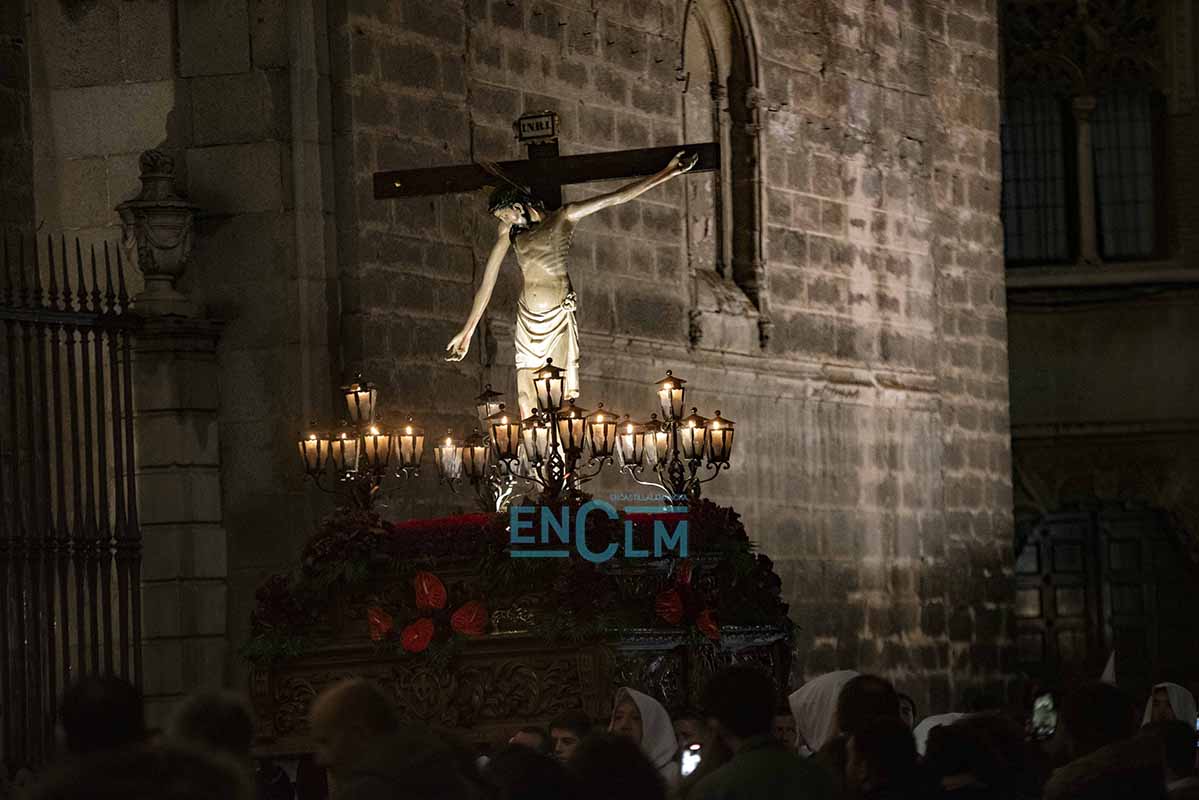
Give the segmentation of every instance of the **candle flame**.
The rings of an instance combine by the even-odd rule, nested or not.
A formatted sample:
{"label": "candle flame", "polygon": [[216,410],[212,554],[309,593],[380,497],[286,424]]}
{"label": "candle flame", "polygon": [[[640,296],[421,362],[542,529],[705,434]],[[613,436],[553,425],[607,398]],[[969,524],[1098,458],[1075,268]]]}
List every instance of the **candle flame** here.
{"label": "candle flame", "polygon": [[600,414],[598,415],[597,416],[597,421],[601,423],[603,422],[603,416],[604,415]]}
{"label": "candle flame", "polygon": [[694,420],[689,420],[688,423],[688,427],[690,428],[694,428],[695,424]]}
{"label": "candle flame", "polygon": [[407,435],[411,435],[413,431],[412,426],[406,426],[405,431]]}
{"label": "candle flame", "polygon": [[508,418],[505,416],[501,418],[501,424],[506,425],[508,424]]}
{"label": "candle flame", "polygon": [[630,435],[633,431],[633,425],[629,423],[626,427],[626,432]]}
{"label": "candle flame", "polygon": [[667,390],[672,390],[673,388],[673,384],[669,382],[663,384],[663,388]]}
{"label": "candle flame", "polygon": [[720,426],[718,421],[715,421],[712,423],[712,427],[715,431],[715,429],[719,429]]}
{"label": "candle flame", "polygon": [[445,444],[446,448],[452,446],[452,439],[448,437],[447,438]]}
{"label": "candle flame", "polygon": [[311,433],[307,436],[310,441],[314,441],[318,438],[316,434],[315,433]]}

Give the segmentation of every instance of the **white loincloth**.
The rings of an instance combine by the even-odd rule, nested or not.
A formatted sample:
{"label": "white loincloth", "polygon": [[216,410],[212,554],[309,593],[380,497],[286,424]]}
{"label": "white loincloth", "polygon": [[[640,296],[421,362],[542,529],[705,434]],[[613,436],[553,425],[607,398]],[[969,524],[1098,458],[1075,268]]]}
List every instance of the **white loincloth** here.
{"label": "white loincloth", "polygon": [[522,298],[518,303],[515,337],[516,369],[538,369],[546,365],[546,359],[552,359],[554,365],[565,370],[565,396],[569,398],[577,397],[579,393],[579,335],[575,316],[576,300],[574,292],[569,292],[559,306],[544,312],[534,312],[527,307]]}

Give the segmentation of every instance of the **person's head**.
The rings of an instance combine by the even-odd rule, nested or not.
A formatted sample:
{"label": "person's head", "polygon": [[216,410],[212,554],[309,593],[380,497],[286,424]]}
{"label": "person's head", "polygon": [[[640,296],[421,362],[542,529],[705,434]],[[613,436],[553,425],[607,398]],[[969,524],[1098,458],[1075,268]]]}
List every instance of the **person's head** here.
{"label": "person's head", "polygon": [[897,693],[899,704],[899,713],[900,717],[910,729],[914,729],[917,721],[917,713],[915,701],[908,695],[904,693]]}
{"label": "person's head", "polygon": [[312,740],[316,748],[315,759],[317,764],[326,768],[333,778],[348,769],[367,744],[376,738],[394,733],[400,726],[391,700],[371,683],[362,679],[347,679],[324,690],[314,701],[309,714]]}
{"label": "person's head", "polygon": [[143,741],[146,735],[142,695],[129,682],[114,676],[94,676],[81,679],[66,690],[61,701],[60,716],[66,751],[76,756],[111,750]]}
{"label": "person's head", "polygon": [[788,707],[776,708],[773,723],[774,738],[781,744],[793,749],[798,746],[798,736],[796,720]]}
{"label": "person's head", "polygon": [[876,675],[864,674],[855,677],[844,685],[837,700],[836,717],[838,732],[847,736],[854,735],[866,725],[881,717],[900,719],[898,695],[890,682]]}
{"label": "person's head", "polygon": [[705,720],[701,714],[691,709],[683,709],[672,715],[674,729],[680,750],[685,749],[693,744],[704,742],[707,736],[708,728]]}
{"label": "person's head", "polygon": [[740,741],[757,736],[772,735],[776,694],[775,687],[770,677],[760,670],[752,667],[739,665],[727,668],[715,674],[709,681],[704,691],[703,700],[704,711],[716,731],[735,751]]}
{"label": "person's head", "polygon": [[514,226],[526,226],[538,216],[544,212],[544,205],[528,192],[514,186],[504,185],[494,190],[489,199],[488,209],[491,214],[502,221]]}
{"label": "person's head", "polygon": [[169,737],[177,741],[194,744],[241,759],[250,757],[254,734],[254,726],[252,712],[247,701],[241,695],[231,692],[201,692],[193,695],[184,701],[175,712],[169,727]]}
{"label": "person's head", "polygon": [[615,797],[624,800],[666,800],[666,788],[661,775],[655,766],[630,737],[611,734],[598,734],[588,737],[579,745],[567,767],[577,778],[578,792],[575,796],[582,800],[610,800]]}
{"label": "person's head", "polygon": [[895,714],[862,722],[848,739],[846,745],[846,783],[857,790],[907,784],[913,779],[916,768],[917,758],[914,740],[911,729]]}
{"label": "person's head", "polygon": [[1158,687],[1153,690],[1151,702],[1151,721],[1156,722],[1162,722],[1176,719],[1170,700],[1168,692],[1165,687]]}
{"label": "person's head", "polygon": [[1167,774],[1170,781],[1180,780],[1196,774],[1196,731],[1185,723],[1177,719],[1151,723],[1142,729],[1142,734],[1155,737],[1162,744]]}
{"label": "person's head", "polygon": [[1130,737],[1136,732],[1135,711],[1131,700],[1127,694],[1113,685],[1098,682],[1083,684],[1065,695],[1058,718],[1055,746],[1059,759],[1070,761],[1086,755],[1105,746]]}
{"label": "person's head", "polygon": [[549,753],[551,747],[550,738],[545,730],[536,726],[526,726],[519,729],[509,740],[509,745],[520,745],[534,750],[541,753]]}
{"label": "person's head", "polygon": [[570,712],[557,717],[550,722],[549,729],[554,757],[563,762],[568,761],[573,755],[580,742],[591,732],[592,724],[589,718],[580,712]]}
{"label": "person's head", "polygon": [[483,771],[485,777],[490,784],[496,788],[498,800],[555,800],[574,795],[572,777],[561,763],[547,754],[521,744],[510,744],[491,757]]}
{"label": "person's head", "polygon": [[96,752],[68,763],[62,770],[46,775],[31,795],[38,800],[74,800],[83,796],[100,800],[210,800],[217,797],[226,800],[251,800],[253,792],[248,776],[232,759],[213,751],[182,746],[174,743],[165,743],[154,746],[139,746],[105,752]]}
{"label": "person's head", "polygon": [[640,744],[644,734],[643,720],[638,706],[632,698],[626,694],[618,695],[613,711],[608,730],[612,733],[629,739],[636,744]]}

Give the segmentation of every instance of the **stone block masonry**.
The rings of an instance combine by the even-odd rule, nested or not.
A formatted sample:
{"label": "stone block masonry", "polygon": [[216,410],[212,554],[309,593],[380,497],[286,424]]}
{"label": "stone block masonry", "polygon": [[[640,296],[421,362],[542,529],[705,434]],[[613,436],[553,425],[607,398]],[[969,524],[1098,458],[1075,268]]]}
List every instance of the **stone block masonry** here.
{"label": "stone block masonry", "polygon": [[[182,612],[154,620],[155,691],[166,697],[204,679],[218,662],[239,682],[235,651],[245,634],[255,586],[266,573],[288,568],[323,507],[301,486],[291,440],[308,418],[334,415],[332,385],[362,368],[383,390],[386,414],[415,413],[431,431],[451,424],[461,436],[472,426],[470,398],[487,381],[513,396],[511,326],[521,277],[505,264],[488,318],[464,363],[445,364],[442,349],[464,321],[495,231],[481,195],[376,202],[370,190],[374,171],[520,157],[510,124],[524,110],[558,111],[565,154],[684,142],[681,56],[688,4],[680,0],[613,3],[576,0],[301,0],[99,1],[87,4],[37,3],[31,30],[30,172],[38,221],[113,238],[113,206],[136,188],[136,155],[148,146],[171,151],[194,201],[203,206],[192,264],[181,284],[204,309],[227,320],[218,354],[219,473],[196,460],[164,496],[179,515],[164,519],[154,564],[197,584],[158,587]],[[689,236],[682,182],[585,221],[578,230],[571,266],[584,342],[584,400],[648,415],[648,382],[668,367],[689,379],[695,405],[739,422],[736,466],[712,486],[713,499],[736,503],[764,551],[775,558],[800,631],[796,679],[840,666],[889,674],[928,712],[950,709],[971,688],[1006,690],[1011,532],[1005,315],[998,215],[997,47],[994,3],[845,3],[838,0],[721,0],[689,7],[727,21],[709,34],[729,37],[753,88],[728,115],[727,128],[756,142],[745,154],[760,190],[737,184],[737,201],[761,205],[761,239],[763,292],[774,326],[765,351],[743,334],[732,306],[703,311],[713,322],[698,347],[689,338],[695,271],[718,262]],[[462,508],[424,477],[419,499],[395,513],[429,514]],[[222,563],[228,571],[226,636],[200,607],[221,599],[210,580]],[[209,501],[216,481],[221,521],[186,511]],[[614,186],[570,187],[568,201]],[[209,552],[218,529],[228,533],[228,548]],[[712,272],[704,285],[739,289]],[[15,102],[0,80],[0,110]]]}
{"label": "stone block masonry", "polygon": [[[757,356],[688,347],[689,273],[682,191],[673,186],[581,224],[570,263],[584,332],[584,398],[646,413],[645,383],[667,366],[690,379],[696,404],[715,405],[744,425],[736,469],[711,487],[715,497],[733,500],[780,568],[800,633],[798,678],[843,666],[888,673],[928,711],[947,710],[971,687],[1004,693],[1011,535],[1005,332],[998,211],[996,20],[993,7],[942,4],[847,4],[825,0],[747,0],[727,4],[749,30],[763,114],[761,141],[768,293],[775,325],[768,351]],[[462,365],[443,364],[440,350],[464,320],[493,231],[481,196],[380,203],[369,196],[369,176],[376,170],[520,157],[509,126],[523,111],[553,109],[561,115],[564,153],[683,142],[681,83],[676,78],[686,3],[639,2],[634,14],[602,3],[477,1],[445,5],[431,21],[421,2],[347,2],[332,26],[335,92],[348,112],[340,135],[347,197],[338,223],[357,258],[343,263],[343,353],[384,385],[397,407],[435,416],[460,407],[459,434],[468,433],[467,387],[486,381],[511,392],[511,320],[520,278],[509,263],[496,291],[485,334]],[[428,252],[468,245],[462,272],[429,273]],[[573,187],[568,200],[608,187]]]}

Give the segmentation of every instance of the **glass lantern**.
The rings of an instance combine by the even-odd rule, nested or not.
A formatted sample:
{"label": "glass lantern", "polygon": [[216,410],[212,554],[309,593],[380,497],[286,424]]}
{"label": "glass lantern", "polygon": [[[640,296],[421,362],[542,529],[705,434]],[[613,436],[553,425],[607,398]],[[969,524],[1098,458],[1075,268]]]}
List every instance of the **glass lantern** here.
{"label": "glass lantern", "polygon": [[486,474],[488,462],[488,447],[482,435],[476,430],[466,441],[461,449],[462,472],[469,478],[475,480],[483,478]]}
{"label": "glass lantern", "polygon": [[363,425],[373,422],[377,398],[377,390],[374,384],[366,382],[360,374],[351,385],[341,387],[346,402],[350,420],[354,425]]}
{"label": "glass lantern", "polygon": [[533,377],[533,381],[538,409],[544,413],[557,412],[561,407],[564,399],[565,383],[564,370],[554,365],[552,359],[547,359],[545,366],[537,370]]}
{"label": "glass lantern", "polygon": [[672,370],[667,370],[665,377],[656,383],[656,389],[660,411],[664,420],[678,420],[682,418],[684,413],[685,387],[686,380],[673,376]]}
{"label": "glass lantern", "polygon": [[454,440],[451,431],[447,431],[447,435],[434,449],[434,461],[439,476],[442,480],[451,483],[459,479],[462,474],[462,448]]}
{"label": "glass lantern", "polygon": [[519,447],[521,443],[521,422],[515,414],[511,415],[507,412],[504,404],[499,404],[497,411],[488,416],[487,422],[490,433],[491,444],[497,463],[503,463],[517,458]]}
{"label": "glass lantern", "polygon": [[423,457],[424,441],[424,430],[413,424],[414,420],[410,415],[398,433],[393,434],[398,458],[397,469],[414,469],[419,467]]}
{"label": "glass lantern", "polygon": [[362,454],[368,468],[374,471],[384,470],[388,465],[392,448],[392,435],[375,425],[371,425],[361,438]]}
{"label": "glass lantern", "polygon": [[625,465],[632,466],[639,466],[644,456],[644,425],[640,423],[633,423],[627,414],[619,424],[618,442],[620,458]]}
{"label": "glass lantern", "polygon": [[709,463],[724,464],[729,462],[733,443],[735,425],[733,421],[722,418],[718,409],[713,418],[707,422],[707,450]]}
{"label": "glass lantern", "polygon": [[598,403],[596,411],[588,420],[588,431],[591,456],[596,459],[603,459],[611,457],[617,445],[618,428],[620,427],[619,417],[616,413],[604,408],[602,403]]}
{"label": "glass lantern", "polygon": [[550,449],[550,439],[549,426],[539,414],[534,414],[522,421],[521,433],[526,457],[531,464],[540,464],[548,454]]}
{"label": "glass lantern", "polygon": [[355,471],[358,466],[359,444],[360,440],[356,432],[348,429],[342,429],[335,434],[330,443],[330,457],[336,470],[340,473],[347,473]]}
{"label": "glass lantern", "polygon": [[679,421],[675,434],[678,439],[679,449],[684,459],[690,461],[702,459],[705,451],[706,441],[706,430],[707,418],[697,414],[697,409],[691,408],[691,415]]}
{"label": "glass lantern", "polygon": [[564,449],[570,451],[579,451],[583,449],[587,431],[587,420],[589,413],[586,409],[575,406],[574,401],[570,400],[564,408],[562,408],[557,418],[557,429],[559,441]]}
{"label": "glass lantern", "polygon": [[475,399],[476,411],[481,424],[487,425],[491,417],[504,408],[504,404],[498,400],[503,394],[493,390],[491,384],[486,384],[483,390]]}
{"label": "glass lantern", "polygon": [[329,454],[330,444],[327,436],[310,431],[306,436],[302,436],[298,442],[299,453],[304,465],[305,473],[314,477],[323,472]]}

